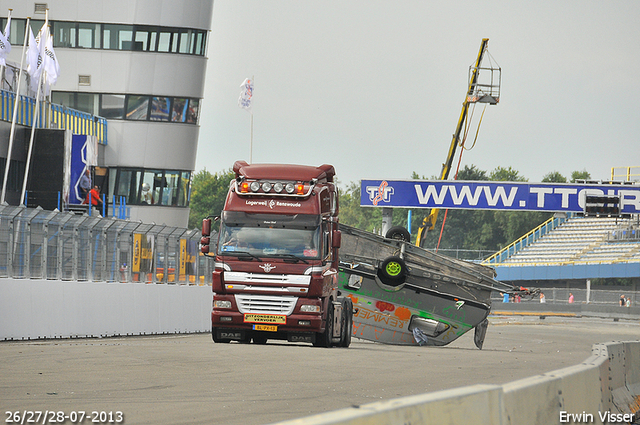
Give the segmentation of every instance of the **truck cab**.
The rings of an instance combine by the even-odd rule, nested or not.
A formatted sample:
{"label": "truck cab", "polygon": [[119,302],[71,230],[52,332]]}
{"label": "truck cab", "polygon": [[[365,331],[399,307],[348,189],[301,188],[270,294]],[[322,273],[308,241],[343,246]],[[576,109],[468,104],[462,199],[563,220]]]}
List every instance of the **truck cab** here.
{"label": "truck cab", "polygon": [[213,341],[222,343],[231,341],[265,343],[269,339],[287,340],[293,342],[308,342],[318,346],[348,346],[351,340],[353,304],[349,298],[340,298],[338,292],[338,253],[341,237],[338,225],[338,196],[334,180],[335,171],[332,165],[311,166],[272,164],[249,164],[238,160],[233,167],[236,177],[230,183],[229,191],[221,215],[217,243],[211,243],[211,217],[203,220],[202,252],[214,258],[215,266],[212,277],[213,307],[211,316]]}

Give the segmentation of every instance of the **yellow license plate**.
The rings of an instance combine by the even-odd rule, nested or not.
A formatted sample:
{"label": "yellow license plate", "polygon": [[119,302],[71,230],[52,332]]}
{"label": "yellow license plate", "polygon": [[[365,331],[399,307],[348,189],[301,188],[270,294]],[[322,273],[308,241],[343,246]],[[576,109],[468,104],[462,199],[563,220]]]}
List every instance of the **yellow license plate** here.
{"label": "yellow license plate", "polygon": [[277,332],[277,326],[275,325],[268,325],[257,324],[253,325],[253,330],[262,331]]}
{"label": "yellow license plate", "polygon": [[244,322],[249,323],[254,323],[275,324],[286,324],[286,315],[260,314],[254,314],[248,313],[244,315]]}

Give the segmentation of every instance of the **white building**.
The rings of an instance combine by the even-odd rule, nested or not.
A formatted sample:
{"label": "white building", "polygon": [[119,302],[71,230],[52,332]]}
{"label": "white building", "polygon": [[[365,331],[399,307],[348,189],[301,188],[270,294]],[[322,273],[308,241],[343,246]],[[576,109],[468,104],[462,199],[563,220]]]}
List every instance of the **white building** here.
{"label": "white building", "polygon": [[45,3],[21,0],[0,0],[0,27],[4,29],[8,12],[12,9],[11,40],[13,48],[7,60],[19,64],[27,16],[31,18],[31,27],[35,34],[43,24],[47,8],[56,53],[61,69],[57,84],[53,87],[52,102],[109,119],[107,143],[99,145],[96,178],[110,198],[125,198],[132,220],[186,227],[189,213],[188,198],[191,177],[194,171],[199,130],[198,121],[203,94],[207,59],[206,54],[214,0],[50,0]]}

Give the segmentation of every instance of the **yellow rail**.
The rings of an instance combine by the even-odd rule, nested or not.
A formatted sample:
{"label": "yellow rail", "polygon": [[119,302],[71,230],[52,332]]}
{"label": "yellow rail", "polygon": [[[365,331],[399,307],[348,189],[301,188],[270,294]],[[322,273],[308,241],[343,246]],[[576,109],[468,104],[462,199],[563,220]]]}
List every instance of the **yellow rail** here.
{"label": "yellow rail", "polygon": [[[99,144],[107,144],[107,121],[105,118],[68,108],[62,105],[45,102],[39,106],[39,117],[36,124],[36,128],[59,129],[71,130],[73,134],[97,136]],[[33,124],[35,105],[35,99],[21,95],[18,105],[18,109],[16,119],[16,123],[23,126],[31,127]],[[3,90],[0,90],[0,120],[11,122],[13,117],[13,112],[15,101],[15,93]]]}
{"label": "yellow rail", "polygon": [[611,167],[611,180],[621,179],[625,181],[640,181],[640,166],[634,166],[632,167]]}
{"label": "yellow rail", "polygon": [[534,229],[486,259],[482,261],[482,264],[487,265],[501,263],[503,260],[519,251],[525,247],[531,244],[555,228],[566,220],[565,218],[552,217]]}

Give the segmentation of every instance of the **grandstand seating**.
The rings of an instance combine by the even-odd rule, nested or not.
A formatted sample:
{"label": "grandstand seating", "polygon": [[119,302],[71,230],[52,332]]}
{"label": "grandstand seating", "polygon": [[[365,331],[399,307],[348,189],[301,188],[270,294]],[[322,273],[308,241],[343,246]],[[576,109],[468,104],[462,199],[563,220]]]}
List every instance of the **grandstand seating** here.
{"label": "grandstand seating", "polygon": [[631,219],[583,217],[576,216],[570,218],[534,242],[523,248],[502,261],[501,265],[510,266],[541,264],[600,263],[635,262],[640,261],[640,235],[637,217]]}

